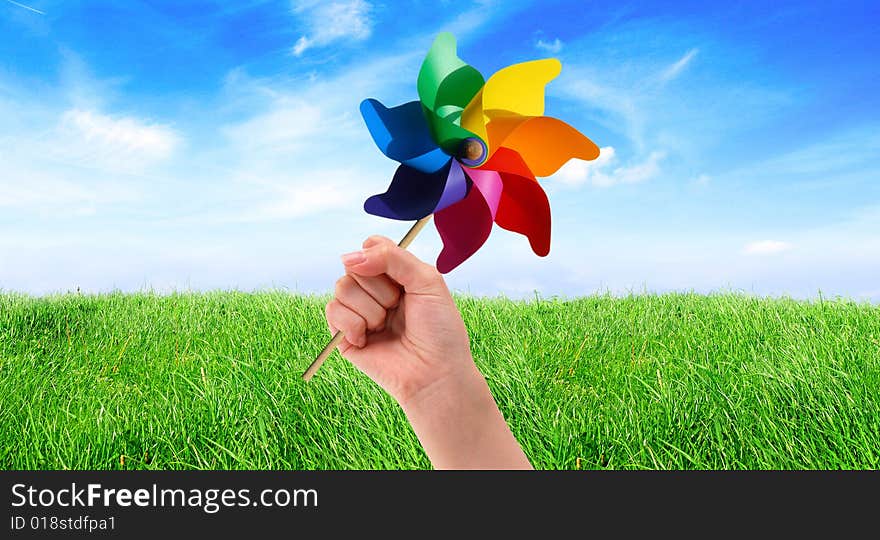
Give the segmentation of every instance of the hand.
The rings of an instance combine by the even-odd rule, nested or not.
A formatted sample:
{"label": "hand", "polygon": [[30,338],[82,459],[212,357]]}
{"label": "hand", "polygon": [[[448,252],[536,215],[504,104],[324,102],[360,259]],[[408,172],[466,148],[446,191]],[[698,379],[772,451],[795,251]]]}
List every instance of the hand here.
{"label": "hand", "polygon": [[340,353],[360,369],[402,404],[407,403],[437,382],[453,377],[472,376],[476,369],[471,356],[466,328],[442,277],[434,267],[421,261],[411,253],[398,247],[388,238],[373,235],[363,243],[364,250],[342,256],[347,273],[337,281],[334,300],[327,304],[326,313],[331,332],[342,330],[346,336],[339,347]]}
{"label": "hand", "polygon": [[470,352],[467,331],[443,278],[433,266],[423,263],[411,253],[400,248],[388,238],[373,236],[364,241],[363,250],[341,256],[347,272],[336,284],[336,298],[327,304],[326,313],[331,332],[342,331],[346,336],[338,347],[341,354],[393,396],[402,407],[427,454],[435,468],[521,468],[530,469],[531,465],[510,430],[499,410],[484,379],[475,366]]}

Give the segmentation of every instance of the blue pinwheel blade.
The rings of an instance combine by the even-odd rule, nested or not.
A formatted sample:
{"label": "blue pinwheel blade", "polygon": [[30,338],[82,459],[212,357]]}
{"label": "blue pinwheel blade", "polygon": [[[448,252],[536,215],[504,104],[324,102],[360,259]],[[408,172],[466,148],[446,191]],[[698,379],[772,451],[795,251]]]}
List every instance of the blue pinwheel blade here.
{"label": "blue pinwheel blade", "polygon": [[449,156],[438,147],[431,136],[419,101],[414,101],[389,109],[375,99],[365,99],[360,106],[360,110],[369,131],[376,145],[387,157],[425,173],[433,173],[444,167],[449,162]]}

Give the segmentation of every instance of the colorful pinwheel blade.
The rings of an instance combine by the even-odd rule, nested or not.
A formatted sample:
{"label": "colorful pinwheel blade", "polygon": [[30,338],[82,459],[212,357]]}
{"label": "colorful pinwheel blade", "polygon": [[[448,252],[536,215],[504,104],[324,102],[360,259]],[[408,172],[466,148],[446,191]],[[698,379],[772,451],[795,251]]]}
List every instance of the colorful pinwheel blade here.
{"label": "colorful pinwheel blade", "polygon": [[369,197],[364,205],[365,211],[370,214],[397,220],[416,220],[454,204],[464,198],[467,191],[467,180],[460,165],[454,160],[448,160],[447,165],[432,173],[426,173],[405,165],[399,166],[389,187],[385,193]]}
{"label": "colorful pinwheel blade", "polygon": [[430,131],[437,145],[450,153],[455,153],[462,140],[476,135],[460,127],[460,114],[484,84],[484,80],[479,71],[462,61],[457,55],[456,39],[449,33],[441,33],[435,40],[421,67],[417,83],[418,93]]}
{"label": "colorful pinwheel blade", "polygon": [[449,157],[435,144],[426,125],[420,101],[414,101],[389,109],[375,99],[366,99],[361,103],[360,111],[370,133],[377,146],[387,157],[425,173],[432,173],[442,168],[449,161]]}
{"label": "colorful pinwheel blade", "polygon": [[534,253],[540,256],[546,256],[550,250],[551,217],[549,201],[543,189],[535,179],[508,173],[501,173],[501,178],[503,182],[503,189],[495,221],[502,228],[525,235],[528,239]]}
{"label": "colorful pinwheel blade", "polygon": [[478,168],[497,171],[501,173],[505,172],[529,178],[534,178],[534,176],[521,156],[515,151],[509,148],[501,147],[495,151],[489,159],[482,165]]}
{"label": "colorful pinwheel blade", "polygon": [[436,261],[437,269],[442,273],[448,273],[476,252],[485,242],[491,231],[500,200],[503,186],[500,176],[495,171],[477,170],[467,170],[473,184],[466,197],[459,202],[441,211],[435,213],[435,223],[444,246]]}
{"label": "colorful pinwheel blade", "polygon": [[481,168],[497,171],[500,175],[503,183],[503,188],[495,221],[502,228],[525,235],[528,239],[533,250],[539,257],[549,254],[550,243],[551,219],[549,201],[545,193],[520,155],[512,149],[501,147],[493,155]]}
{"label": "colorful pinwheel blade", "polygon": [[495,118],[486,125],[491,148],[505,147],[515,151],[520,155],[534,175],[538,177],[546,177],[552,175],[572,157],[590,161],[599,157],[599,148],[595,143],[565,122],[551,117],[502,117]]}
{"label": "colorful pinwheel blade", "polygon": [[477,137],[477,135],[460,127],[455,121],[449,117],[444,118],[429,110],[425,109],[424,114],[427,119],[431,129],[432,136],[438,145],[447,153],[453,155],[457,154],[462,142],[466,139],[473,137]]}
{"label": "colorful pinwheel blade", "polygon": [[[561,62],[553,58],[515,64],[502,69],[491,76],[482,89],[473,99],[462,113],[461,126],[486,140],[487,135],[485,125],[494,118],[500,116],[540,116],[544,114],[545,86],[561,72]],[[491,147],[490,154],[495,149]]]}

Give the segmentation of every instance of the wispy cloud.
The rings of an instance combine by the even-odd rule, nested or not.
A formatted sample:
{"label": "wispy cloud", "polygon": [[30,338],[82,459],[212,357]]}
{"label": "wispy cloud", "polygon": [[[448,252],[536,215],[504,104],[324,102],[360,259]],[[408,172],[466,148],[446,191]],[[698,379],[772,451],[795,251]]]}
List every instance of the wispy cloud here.
{"label": "wispy cloud", "polygon": [[292,96],[286,96],[274,101],[273,106],[267,111],[256,115],[239,123],[228,126],[222,130],[235,148],[242,152],[258,151],[265,154],[286,155],[296,152],[313,141],[331,126],[336,127],[339,122],[339,118],[328,117],[328,112],[317,103],[309,103],[301,99],[296,99]]}
{"label": "wispy cloud", "polygon": [[776,240],[762,240],[746,244],[743,248],[743,253],[747,255],[771,255],[780,253],[791,249],[792,245],[788,242]]}
{"label": "wispy cloud", "polygon": [[653,152],[643,161],[634,163],[624,166],[615,166],[618,160],[615,148],[608,146],[600,149],[600,155],[596,160],[588,161],[573,159],[566,163],[552,178],[565,185],[572,187],[588,184],[598,187],[609,187],[620,184],[634,184],[647,181],[657,176],[660,171],[660,163],[665,157],[665,153],[658,151]]}
{"label": "wispy cloud", "polygon": [[14,0],[5,0],[9,3],[37,14],[44,15],[46,13],[42,11],[21,3],[13,1]]}
{"label": "wispy cloud", "polygon": [[300,36],[292,48],[291,53],[295,56],[300,56],[309,49],[326,46],[342,40],[360,41],[369,37],[372,31],[373,21],[371,17],[372,5],[364,0],[352,0],[332,2],[327,2],[310,0],[295,3],[294,11],[307,28],[307,32]]}
{"label": "wispy cloud", "polygon": [[[41,292],[83,285],[84,291],[169,285],[198,288],[280,286],[323,291],[339,268],[337,253],[357,246],[368,233],[399,237],[410,224],[369,216],[361,210],[363,198],[386,189],[397,165],[375,149],[356,107],[362,98],[375,97],[392,106],[413,98],[419,65],[436,32],[448,29],[457,35],[465,59],[480,68],[560,52],[567,56],[561,76],[548,86],[548,114],[564,119],[603,147],[598,161],[572,161],[546,183],[553,210],[553,246],[547,258],[534,257],[524,236],[497,228],[479,253],[448,278],[451,287],[479,294],[582,294],[600,289],[707,290],[728,287],[762,293],[814,296],[817,290],[876,297],[880,250],[880,211],[866,206],[860,215],[846,217],[853,206],[878,203],[876,119],[856,108],[871,97],[859,66],[814,66],[795,78],[796,65],[775,54],[772,70],[765,61],[785,36],[784,30],[743,45],[738,32],[713,27],[697,9],[672,21],[628,5],[620,17],[596,20],[578,35],[567,20],[572,8],[588,12],[591,7],[572,1],[558,9],[524,1],[478,0],[469,4],[412,2],[403,17],[393,4],[373,0],[284,3],[278,19],[279,4],[257,0],[229,6],[210,3],[162,17],[138,3],[119,5],[133,17],[147,15],[135,31],[115,33],[112,59],[83,34],[62,40],[72,49],[26,48],[31,39],[62,36],[65,23],[83,17],[81,3],[55,3],[45,18],[6,3],[0,22],[22,35],[0,76],[0,278],[3,288]],[[189,77],[174,77],[156,58],[176,58],[185,51],[203,60]],[[421,258],[433,262],[442,246],[438,233],[429,227],[412,248]],[[168,34],[167,49],[143,51],[143,32]],[[496,31],[501,26],[528,38],[499,44]],[[226,28],[247,25],[248,39],[230,41]],[[836,101],[831,81],[862,100]],[[799,54],[821,61],[821,49],[801,48]],[[861,125],[846,138],[833,135]]]}
{"label": "wispy cloud", "polygon": [[711,176],[704,174],[700,174],[691,180],[690,184],[695,187],[702,188],[708,187],[711,184],[712,180]]}
{"label": "wispy cloud", "polygon": [[546,51],[551,54],[557,54],[563,49],[563,43],[558,37],[552,41],[547,41],[540,39],[536,42],[535,46],[540,50]]}
{"label": "wispy cloud", "polygon": [[58,134],[60,154],[84,162],[109,164],[113,169],[128,169],[137,168],[168,159],[183,140],[178,133],[168,126],[148,122],[129,116],[113,116],[94,111],[73,109],[65,112],[61,117]]}
{"label": "wispy cloud", "polygon": [[[51,112],[28,109],[20,103],[16,111],[1,111],[16,134],[11,135],[0,130],[3,157],[0,161],[0,205],[9,212],[56,216],[91,216],[101,207],[141,200],[146,189],[135,179],[147,173],[150,169],[171,159],[184,138],[170,127],[152,123],[130,116],[114,116],[95,111],[71,109],[56,114],[53,122]],[[46,124],[38,124],[43,118]]]}
{"label": "wispy cloud", "polygon": [[93,215],[102,207],[117,205],[140,200],[141,196],[137,188],[106,178],[99,177],[84,171],[56,165],[13,158],[4,160],[0,167],[0,206],[6,215],[35,215],[41,218],[81,217]]}
{"label": "wispy cloud", "polygon": [[659,77],[661,81],[665,83],[671,81],[679,76],[688,66],[697,55],[700,49],[692,48],[683,55],[682,57],[662,71]]}
{"label": "wispy cloud", "polygon": [[268,183],[264,181],[256,184],[266,191],[266,196],[261,200],[229,217],[227,221],[254,222],[272,222],[292,220],[332,210],[353,208],[358,206],[358,192],[353,188],[363,176],[355,169],[337,169],[323,168],[308,174],[306,182],[281,179]]}
{"label": "wispy cloud", "polygon": [[410,72],[400,67],[417,65],[418,55],[406,54],[369,59],[359,66],[333,74],[316,75],[306,83],[281,77],[264,79],[252,78],[240,70],[227,78],[227,93],[236,96],[244,110],[255,111],[241,120],[228,123],[220,129],[225,149],[219,158],[225,165],[225,198],[231,200],[231,205],[225,204],[221,215],[201,217],[208,220],[259,222],[292,220],[336,210],[359,209],[359,200],[385,187],[393,170],[392,165],[375,150],[358,114],[357,105],[367,95],[383,96],[399,83],[404,84],[400,74]]}
{"label": "wispy cloud", "polygon": [[839,185],[839,177],[844,173],[853,173],[862,177],[876,176],[876,172],[880,166],[880,123],[873,121],[857,128],[836,133],[829,133],[819,141],[754,162],[748,163],[732,172],[740,176],[764,178],[771,178],[794,173],[801,183],[821,183],[828,186]]}

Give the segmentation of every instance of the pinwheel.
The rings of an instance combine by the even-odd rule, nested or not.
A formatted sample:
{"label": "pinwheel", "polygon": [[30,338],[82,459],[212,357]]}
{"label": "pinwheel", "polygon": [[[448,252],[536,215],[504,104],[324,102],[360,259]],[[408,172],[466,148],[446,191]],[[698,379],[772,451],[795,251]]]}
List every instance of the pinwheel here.
{"label": "pinwheel", "polygon": [[[435,263],[442,274],[451,271],[475,253],[488,239],[494,224],[527,237],[533,251],[540,256],[549,254],[551,222],[549,200],[536,178],[551,176],[572,157],[590,161],[599,157],[599,149],[591,140],[560,119],[544,116],[544,87],[561,72],[561,63],[555,58],[518,63],[502,69],[485,80],[479,71],[458,58],[455,36],[444,32],[437,37],[422,64],[417,81],[418,99],[389,109],[375,99],[365,99],[359,108],[374,142],[386,156],[400,163],[386,192],[367,198],[363,208],[370,214],[398,220],[418,220],[399,244],[405,249],[432,216],[444,246]],[[344,336],[338,332],[302,377],[308,380]]]}
{"label": "pinwheel", "polygon": [[432,215],[444,246],[436,262],[439,272],[449,272],[475,253],[486,241],[494,223],[505,229],[526,235],[536,255],[548,255],[550,245],[550,206],[546,195],[535,177],[550,176],[572,157],[591,161],[599,156],[599,148],[589,139],[561,120],[544,116],[544,86],[561,72],[561,63],[555,59],[544,59],[512,65],[497,72],[484,82],[481,73],[458,58],[453,34],[445,33],[437,37],[422,65],[417,82],[419,100],[388,109],[375,99],[364,100],[359,109],[376,144],[383,153],[400,164],[387,191],[369,198],[364,205],[366,212],[391,219],[416,220]]}

